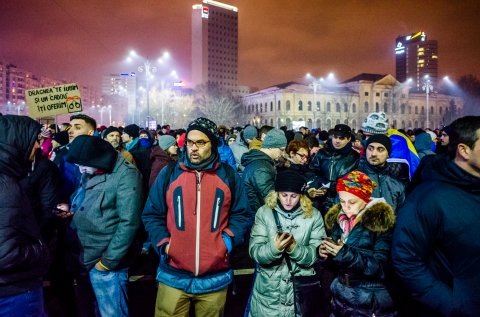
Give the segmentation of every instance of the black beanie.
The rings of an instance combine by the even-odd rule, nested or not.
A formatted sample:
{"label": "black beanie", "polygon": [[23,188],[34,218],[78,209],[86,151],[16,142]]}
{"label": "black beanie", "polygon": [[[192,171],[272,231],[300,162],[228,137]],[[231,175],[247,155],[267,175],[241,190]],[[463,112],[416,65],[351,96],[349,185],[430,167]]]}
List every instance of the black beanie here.
{"label": "black beanie", "polygon": [[305,187],[305,178],[300,174],[290,169],[281,172],[277,174],[275,182],[275,192],[292,192],[296,193],[303,194]]}
{"label": "black beanie", "polygon": [[117,133],[121,134],[120,129],[116,127],[112,126],[109,126],[109,127],[105,129],[102,133],[102,138],[105,139],[109,133],[110,134],[112,132],[119,132]]}
{"label": "black beanie", "polygon": [[383,134],[374,134],[367,139],[366,144],[366,146],[367,148],[369,144],[374,143],[379,143],[383,145],[386,149],[389,155],[391,155],[392,151],[392,143],[389,137]]}
{"label": "black beanie", "polygon": [[140,129],[138,125],[134,124],[129,124],[131,125],[127,125],[123,130],[123,132],[127,134],[133,138],[135,138],[139,137],[139,133]]}
{"label": "black beanie", "polygon": [[80,135],[73,140],[69,146],[68,154],[66,158],[67,161],[76,164],[85,166],[98,168],[108,173],[111,173],[115,164],[117,157],[117,153],[110,143],[98,137],[85,135]]}
{"label": "black beanie", "polygon": [[212,144],[215,148],[218,146],[218,141],[217,128],[216,124],[212,121],[206,118],[200,117],[191,122],[188,126],[186,134],[188,137],[188,133],[193,130],[197,130],[202,132],[207,135],[207,136]]}

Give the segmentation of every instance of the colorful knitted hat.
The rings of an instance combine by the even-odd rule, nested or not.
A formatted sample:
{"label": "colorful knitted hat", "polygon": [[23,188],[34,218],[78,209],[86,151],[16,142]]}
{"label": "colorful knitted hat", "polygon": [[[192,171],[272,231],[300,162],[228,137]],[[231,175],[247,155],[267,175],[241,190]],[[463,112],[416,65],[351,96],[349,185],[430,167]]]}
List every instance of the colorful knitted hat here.
{"label": "colorful knitted hat", "polygon": [[338,180],[337,182],[336,189],[337,192],[344,191],[354,195],[358,197],[364,201],[368,203],[369,202],[374,188],[377,186],[375,182],[370,179],[367,175],[359,171],[352,171]]}

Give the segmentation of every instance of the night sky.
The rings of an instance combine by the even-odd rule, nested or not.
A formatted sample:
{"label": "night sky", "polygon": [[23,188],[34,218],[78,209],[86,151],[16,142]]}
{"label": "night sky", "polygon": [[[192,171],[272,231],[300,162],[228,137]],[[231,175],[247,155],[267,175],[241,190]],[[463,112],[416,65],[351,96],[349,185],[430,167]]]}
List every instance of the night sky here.
{"label": "night sky", "polygon": [[[231,0],[225,3],[237,6],[239,10],[239,83],[260,88],[292,80],[301,80],[307,71],[318,77],[334,72],[339,80],[345,80],[362,72],[395,74],[394,40],[398,36],[424,30],[429,38],[439,41],[439,76],[449,75],[453,80],[470,73],[480,77],[480,1],[345,1],[341,2],[313,0]],[[191,6],[201,1],[181,0],[114,0],[0,0],[0,60],[8,61],[38,74],[99,86],[103,74],[135,71],[135,67],[123,63],[130,49],[135,49],[139,54],[155,59],[168,49],[173,59],[171,63],[183,79],[190,81]]]}

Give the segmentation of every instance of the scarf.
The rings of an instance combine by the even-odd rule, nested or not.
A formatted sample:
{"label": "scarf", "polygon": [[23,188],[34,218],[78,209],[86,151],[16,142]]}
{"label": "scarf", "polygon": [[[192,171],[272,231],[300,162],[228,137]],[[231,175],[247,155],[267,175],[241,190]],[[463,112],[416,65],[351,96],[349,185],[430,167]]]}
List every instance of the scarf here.
{"label": "scarf", "polygon": [[343,232],[341,238],[342,242],[346,243],[346,242],[351,231],[357,223],[356,220],[359,214],[351,216],[350,218],[342,211],[339,216],[337,221],[339,225]]}
{"label": "scarf", "polygon": [[137,138],[139,137],[135,138],[130,142],[126,144],[125,145],[126,150],[129,151],[139,142],[139,138]]}

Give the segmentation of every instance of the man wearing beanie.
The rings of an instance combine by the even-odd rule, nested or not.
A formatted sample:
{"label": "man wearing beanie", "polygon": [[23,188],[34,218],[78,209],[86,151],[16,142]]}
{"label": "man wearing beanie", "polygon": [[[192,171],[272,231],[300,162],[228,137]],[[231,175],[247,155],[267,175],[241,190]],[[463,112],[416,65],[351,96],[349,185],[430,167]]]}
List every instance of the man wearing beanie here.
{"label": "man wearing beanie", "polygon": [[448,126],[446,126],[441,129],[439,141],[438,141],[435,152],[438,154],[446,154],[448,151],[449,137],[450,131],[450,127]]}
{"label": "man wearing beanie", "polygon": [[317,176],[328,179],[330,186],[327,190],[322,207],[320,209],[323,215],[334,203],[336,196],[335,186],[334,185],[337,181],[337,179],[357,168],[359,160],[359,153],[354,150],[351,145],[351,129],[348,125],[342,124],[338,124],[334,127],[332,139],[327,141],[322,149],[317,152],[310,164],[310,168],[314,170]]}
{"label": "man wearing beanie", "polygon": [[244,154],[249,151],[249,145],[253,139],[258,138],[258,131],[256,127],[249,125],[237,134],[235,142],[229,146],[233,153],[237,166],[237,170],[242,173],[245,167],[241,163],[241,159]]}
{"label": "man wearing beanie", "polygon": [[160,259],[157,276],[158,288],[155,312],[155,316],[185,316],[191,308],[197,317],[208,316],[222,316],[226,299],[227,287],[233,280],[233,272],[229,263],[229,254],[233,247],[243,243],[244,237],[251,223],[246,196],[241,179],[229,165],[221,162],[217,149],[218,141],[216,124],[207,118],[197,118],[189,124],[185,139],[185,153],[174,166],[169,165],[160,172],[153,185],[143,212],[142,218],[152,244]]}
{"label": "man wearing beanie", "polygon": [[150,176],[151,168],[151,163],[150,159],[151,149],[148,149],[140,145],[139,136],[140,129],[138,125],[134,124],[130,124],[123,129],[122,138],[123,143],[127,151],[131,153],[133,157],[137,167],[142,175],[144,184],[145,196],[146,197],[148,190],[148,184]]}
{"label": "man wearing beanie", "polygon": [[132,154],[126,150],[121,142],[121,133],[120,131],[117,127],[111,126],[107,128],[102,132],[102,138],[111,144],[115,150],[121,154],[125,159],[128,162],[134,165],[135,165],[135,161]]}
{"label": "man wearing beanie", "polygon": [[287,145],[287,140],[283,131],[279,129],[274,128],[267,133],[263,142],[260,150],[253,149],[243,155],[241,161],[242,164],[245,168],[242,175],[243,180],[247,194],[250,210],[254,214],[264,204],[264,200],[268,193],[274,189],[274,185],[276,173],[275,163],[281,156],[284,152]]}
{"label": "man wearing beanie", "polygon": [[158,139],[158,145],[154,145],[151,150],[151,159],[152,165],[149,182],[149,187],[150,189],[158,175],[163,168],[170,163],[178,160],[178,148],[177,143],[174,137],[170,135],[161,135]]}
{"label": "man wearing beanie", "polygon": [[[81,135],[75,138],[70,145],[67,161],[77,165],[79,170],[82,174],[80,185],[72,196],[71,206],[64,204],[60,204],[56,207],[62,211],[57,215],[62,218],[71,218],[70,226],[75,233],[82,251],[75,255],[88,273],[88,279],[81,272],[77,280],[89,279],[93,288],[100,312],[102,316],[128,316],[127,293],[128,270],[130,259],[127,255],[141,223],[142,191],[142,182],[140,173],[134,166],[126,161],[108,142],[97,137]],[[85,295],[87,289],[83,289],[81,296]]]}
{"label": "man wearing beanie", "polygon": [[366,160],[361,160],[359,165],[358,170],[366,174],[379,185],[373,189],[372,197],[379,198],[383,197],[389,205],[391,205],[394,211],[403,203],[405,196],[405,184],[397,179],[396,176],[389,167],[390,164],[387,160],[392,150],[392,144],[390,138],[383,134],[370,136],[366,142]]}

